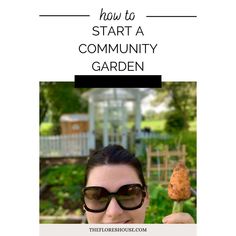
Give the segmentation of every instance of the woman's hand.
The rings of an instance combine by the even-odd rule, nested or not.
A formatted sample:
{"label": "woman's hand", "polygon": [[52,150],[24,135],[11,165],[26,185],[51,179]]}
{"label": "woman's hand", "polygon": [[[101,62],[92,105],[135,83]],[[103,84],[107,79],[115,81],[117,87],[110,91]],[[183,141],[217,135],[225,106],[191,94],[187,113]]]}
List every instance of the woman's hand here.
{"label": "woman's hand", "polygon": [[178,212],[180,213],[174,213],[163,218],[162,222],[165,224],[193,224],[195,223],[194,220],[190,214],[182,212]]}

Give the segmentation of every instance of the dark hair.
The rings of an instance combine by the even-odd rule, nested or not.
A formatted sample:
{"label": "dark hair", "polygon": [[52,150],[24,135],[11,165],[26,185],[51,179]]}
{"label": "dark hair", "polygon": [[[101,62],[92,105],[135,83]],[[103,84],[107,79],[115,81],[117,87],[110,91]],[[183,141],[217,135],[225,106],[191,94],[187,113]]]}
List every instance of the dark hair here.
{"label": "dark hair", "polygon": [[144,178],[141,164],[139,160],[134,155],[130,153],[120,145],[108,145],[108,146],[102,149],[96,151],[91,154],[88,160],[85,175],[84,185],[86,186],[89,173],[94,167],[104,165],[115,164],[119,165],[120,164],[125,164],[130,166],[133,167],[137,174],[143,186],[146,187],[145,179]]}

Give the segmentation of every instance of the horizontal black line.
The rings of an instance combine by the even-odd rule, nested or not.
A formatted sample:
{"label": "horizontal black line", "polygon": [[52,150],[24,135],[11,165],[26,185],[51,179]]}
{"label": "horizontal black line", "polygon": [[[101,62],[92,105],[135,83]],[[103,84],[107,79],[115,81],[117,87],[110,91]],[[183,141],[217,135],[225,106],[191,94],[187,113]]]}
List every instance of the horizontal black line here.
{"label": "horizontal black line", "polygon": [[38,15],[41,17],[90,17],[90,15]]}
{"label": "horizontal black line", "polygon": [[160,75],[76,75],[74,76],[75,80],[75,87],[78,88],[160,88],[162,83],[161,84],[161,80],[162,76]]}
{"label": "horizontal black line", "polygon": [[145,17],[154,18],[163,18],[161,17],[165,18],[169,18],[168,17],[172,18],[176,17],[177,18],[187,18],[198,17],[194,15],[149,15]]}

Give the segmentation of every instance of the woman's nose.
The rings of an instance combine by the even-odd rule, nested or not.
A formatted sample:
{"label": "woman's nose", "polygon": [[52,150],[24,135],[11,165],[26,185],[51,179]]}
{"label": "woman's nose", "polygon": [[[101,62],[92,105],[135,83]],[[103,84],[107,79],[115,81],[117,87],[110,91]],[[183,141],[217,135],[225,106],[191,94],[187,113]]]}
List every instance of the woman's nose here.
{"label": "woman's nose", "polygon": [[118,203],[114,197],[113,196],[109,204],[107,209],[106,210],[106,214],[115,217],[113,216],[119,215],[123,213],[123,209],[120,207]]}

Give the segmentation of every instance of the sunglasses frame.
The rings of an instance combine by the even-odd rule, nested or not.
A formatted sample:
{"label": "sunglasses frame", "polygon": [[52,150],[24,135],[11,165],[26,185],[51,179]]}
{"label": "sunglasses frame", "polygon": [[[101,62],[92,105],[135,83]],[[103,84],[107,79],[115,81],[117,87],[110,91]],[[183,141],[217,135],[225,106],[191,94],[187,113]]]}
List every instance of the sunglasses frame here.
{"label": "sunglasses frame", "polygon": [[[143,205],[144,199],[146,196],[146,194],[145,187],[140,184],[128,184],[120,187],[117,191],[118,192],[109,192],[106,188],[99,186],[91,186],[85,187],[82,191],[83,201],[85,210],[88,210],[86,211],[97,213],[105,211],[108,207],[113,196],[116,200],[121,209],[126,210],[134,210],[139,208]],[[142,193],[142,199],[139,205],[138,205],[134,207],[124,207],[117,198],[116,196],[117,196],[121,188],[126,186],[129,187],[138,187],[141,189]],[[86,204],[84,198],[85,200],[85,191],[92,188],[101,188],[105,190],[108,194],[107,196],[108,200],[106,204],[103,208],[98,210],[90,209]]]}

